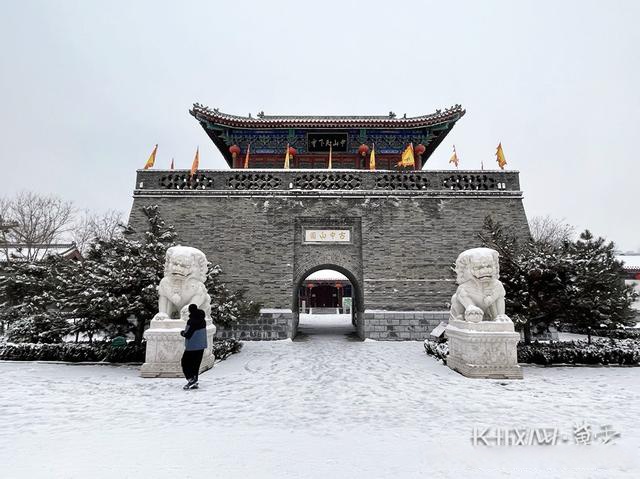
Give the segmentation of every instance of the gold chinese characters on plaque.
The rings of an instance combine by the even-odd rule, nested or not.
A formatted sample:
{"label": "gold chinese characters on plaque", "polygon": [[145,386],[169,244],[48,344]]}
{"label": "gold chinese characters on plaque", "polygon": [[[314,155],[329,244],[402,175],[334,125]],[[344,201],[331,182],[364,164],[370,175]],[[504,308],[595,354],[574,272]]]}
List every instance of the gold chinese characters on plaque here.
{"label": "gold chinese characters on plaque", "polygon": [[328,242],[347,243],[351,241],[350,235],[351,231],[348,229],[306,229],[304,242]]}

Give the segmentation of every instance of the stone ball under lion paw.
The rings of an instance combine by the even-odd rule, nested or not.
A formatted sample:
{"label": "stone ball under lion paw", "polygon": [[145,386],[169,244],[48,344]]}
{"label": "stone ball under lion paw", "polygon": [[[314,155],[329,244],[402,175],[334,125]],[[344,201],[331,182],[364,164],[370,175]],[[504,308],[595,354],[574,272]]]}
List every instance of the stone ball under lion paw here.
{"label": "stone ball under lion paw", "polygon": [[470,306],[465,312],[465,320],[469,322],[481,322],[484,315],[483,311],[479,308],[474,306]]}
{"label": "stone ball under lion paw", "polygon": [[512,320],[505,314],[500,314],[502,315],[498,315],[495,320],[497,322],[512,322]]}
{"label": "stone ball under lion paw", "polygon": [[168,315],[167,314],[162,312],[157,312],[152,319],[155,320],[165,320],[169,319]]}

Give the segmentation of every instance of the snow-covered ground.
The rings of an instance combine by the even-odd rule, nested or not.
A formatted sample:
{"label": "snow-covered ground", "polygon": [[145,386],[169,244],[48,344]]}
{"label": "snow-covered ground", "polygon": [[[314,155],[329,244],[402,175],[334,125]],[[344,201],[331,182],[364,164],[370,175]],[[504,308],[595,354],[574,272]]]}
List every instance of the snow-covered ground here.
{"label": "snow-covered ground", "polygon": [[[543,477],[640,477],[640,368],[555,368],[525,367],[523,381],[471,380],[458,375],[426,355],[420,342],[357,342],[347,319],[324,317],[332,323],[327,332],[313,326],[315,318],[304,318],[299,341],[246,342],[243,351],[201,376],[201,390],[183,392],[181,379],[140,379],[137,367],[0,362],[0,478],[188,478],[282,478]],[[473,427],[559,428],[561,433],[572,433],[573,424],[585,421],[597,432],[606,424],[622,435],[612,444],[575,445],[570,442],[551,446],[472,446],[471,437]]]}

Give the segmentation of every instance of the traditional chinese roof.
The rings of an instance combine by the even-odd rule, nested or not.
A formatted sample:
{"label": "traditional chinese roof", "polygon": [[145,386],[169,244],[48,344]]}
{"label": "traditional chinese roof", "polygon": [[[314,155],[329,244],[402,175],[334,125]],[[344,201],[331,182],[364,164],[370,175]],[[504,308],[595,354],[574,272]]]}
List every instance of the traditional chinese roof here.
{"label": "traditional chinese roof", "polygon": [[640,255],[632,255],[626,254],[628,255],[620,255],[616,256],[616,260],[623,262],[623,268],[627,271],[640,272]]}
{"label": "traditional chinese roof", "polygon": [[412,117],[398,117],[391,111],[388,115],[374,116],[315,116],[295,115],[271,116],[260,112],[256,117],[232,115],[195,103],[190,112],[198,121],[232,168],[239,168],[230,149],[232,145],[236,147],[235,159],[239,159],[238,150],[244,154],[250,144],[253,162],[268,162],[280,157],[287,146],[294,148],[298,164],[304,164],[304,157],[312,163],[317,156],[328,154],[328,145],[325,152],[316,148],[313,138],[324,148],[322,134],[342,136],[340,148],[333,145],[334,160],[340,163],[339,155],[351,155],[355,164],[360,145],[375,146],[380,163],[391,161],[389,157],[385,159],[384,155],[400,155],[409,144],[422,145],[424,149],[420,159],[420,169],[466,111],[459,105],[427,115]]}
{"label": "traditional chinese roof", "polygon": [[256,117],[232,115],[195,103],[189,113],[200,121],[207,121],[221,125],[238,128],[374,128],[418,128],[427,127],[454,122],[461,118],[466,112],[459,104],[444,110],[437,110],[433,113],[414,117],[398,117],[391,111],[388,115],[374,116],[318,116],[290,115],[266,115],[261,111]]}
{"label": "traditional chinese roof", "polygon": [[0,244],[0,263],[7,262],[7,258],[14,262],[26,261],[27,249],[30,247],[35,254],[33,260],[36,261],[41,261],[50,256],[59,256],[65,259],[76,260],[80,260],[83,258],[75,243],[63,244],[43,244],[31,245],[16,243]]}

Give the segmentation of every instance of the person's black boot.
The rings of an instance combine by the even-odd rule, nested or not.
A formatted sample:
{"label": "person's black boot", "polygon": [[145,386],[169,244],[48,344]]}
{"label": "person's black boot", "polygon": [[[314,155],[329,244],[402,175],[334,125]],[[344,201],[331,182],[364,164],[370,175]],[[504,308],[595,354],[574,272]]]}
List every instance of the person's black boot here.
{"label": "person's black boot", "polygon": [[192,381],[189,386],[189,389],[196,389],[199,387],[198,382],[198,375],[197,375],[192,378]]}
{"label": "person's black boot", "polygon": [[186,390],[190,389],[193,384],[196,383],[197,383],[197,377],[193,377],[189,379],[187,383],[183,388],[185,390]]}

